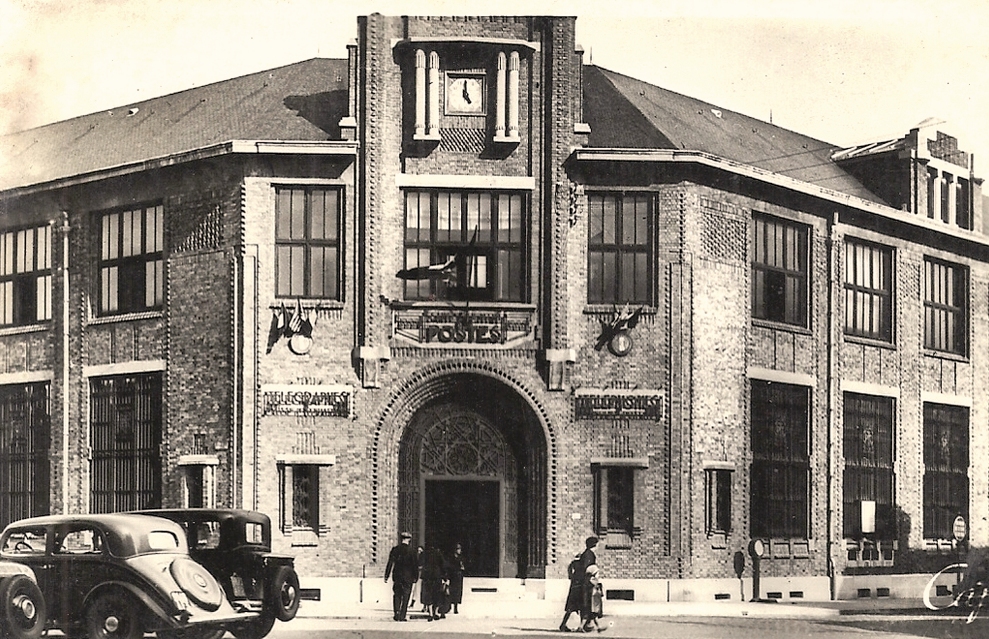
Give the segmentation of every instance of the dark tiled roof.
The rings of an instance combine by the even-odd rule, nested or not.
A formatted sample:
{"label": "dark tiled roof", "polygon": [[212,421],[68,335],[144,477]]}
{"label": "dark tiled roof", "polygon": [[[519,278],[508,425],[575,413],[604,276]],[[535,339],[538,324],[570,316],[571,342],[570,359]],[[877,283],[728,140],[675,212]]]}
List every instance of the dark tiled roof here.
{"label": "dark tiled roof", "polygon": [[321,141],[340,138],[338,123],[347,113],[348,69],[346,60],[313,59],[99,112],[0,137],[0,190],[21,187],[172,155],[235,140]]}
{"label": "dark tiled roof", "polygon": [[831,160],[831,155],[838,147],[786,129],[595,66],[584,68],[584,99],[585,119],[591,128],[589,147],[642,149],[651,148],[700,151],[757,167],[822,187],[876,202],[883,202]]}

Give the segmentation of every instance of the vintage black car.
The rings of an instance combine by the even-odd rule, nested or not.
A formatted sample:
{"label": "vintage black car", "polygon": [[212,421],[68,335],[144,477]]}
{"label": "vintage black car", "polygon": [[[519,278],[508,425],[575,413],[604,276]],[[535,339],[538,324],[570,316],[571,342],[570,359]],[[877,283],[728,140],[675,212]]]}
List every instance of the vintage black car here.
{"label": "vintage black car", "polygon": [[47,619],[45,601],[36,580],[33,570],[20,563],[0,559],[0,623],[0,637],[16,639],[36,639],[42,635]]}
{"label": "vintage black car", "polygon": [[[42,597],[41,612],[47,605],[48,627],[58,629],[68,636],[86,635],[90,639],[140,639],[146,631],[171,639],[197,639],[220,635],[227,629],[254,621],[257,613],[235,611],[208,570],[190,557],[183,529],[173,522],[153,517],[123,514],[46,516],[21,520],[8,525],[0,536],[0,560],[29,568],[35,576]],[[41,631],[35,625],[10,623],[11,608],[25,619],[33,606],[15,598],[15,603],[6,607],[7,630],[17,639],[28,639]],[[30,595],[26,587],[21,593]]]}
{"label": "vintage black car", "polygon": [[251,623],[231,628],[237,639],[258,639],[268,634],[272,628],[275,620],[288,621],[295,617],[300,603],[299,579],[294,567],[293,556],[271,553],[271,522],[267,515],[254,511],[235,509],[163,509],[139,511],[143,514],[164,517],[181,525],[186,531],[190,555],[209,570],[223,588],[228,600],[235,609],[259,612],[259,618]]}

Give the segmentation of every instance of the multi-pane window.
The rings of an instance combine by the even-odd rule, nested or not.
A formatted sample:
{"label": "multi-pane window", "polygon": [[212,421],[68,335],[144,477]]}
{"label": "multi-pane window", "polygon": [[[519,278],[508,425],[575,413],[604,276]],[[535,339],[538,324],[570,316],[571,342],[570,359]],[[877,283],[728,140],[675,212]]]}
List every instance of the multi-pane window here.
{"label": "multi-pane window", "polygon": [[51,319],[51,290],[52,286],[51,263],[51,225],[0,233],[0,325],[7,326],[27,325]]}
{"label": "multi-pane window", "polygon": [[97,378],[91,378],[90,417],[90,477],[91,487],[90,512],[101,513],[160,507],[162,496],[162,373],[149,373]]}
{"label": "multi-pane window", "polygon": [[0,386],[0,526],[4,526],[14,520],[49,513],[50,467],[49,459],[50,441],[50,387],[46,381],[23,385],[10,385]]}
{"label": "multi-pane window", "polygon": [[967,354],[968,298],[968,273],[966,267],[928,258],[924,262],[924,348],[962,355]]}
{"label": "multi-pane window", "polygon": [[750,490],[751,518],[751,536],[756,537],[779,537],[807,538],[809,534],[809,389],[801,386],[753,380],[751,387],[751,440],[752,460]]}
{"label": "multi-pane window", "polygon": [[862,537],[862,520],[863,502],[875,503],[875,520],[874,537],[880,539],[892,539],[896,536],[894,498],[894,420],[893,416],[894,400],[890,398],[847,393],[844,397],[843,430],[843,452],[845,463],[843,480],[844,536],[850,538]]}
{"label": "multi-pane window", "polygon": [[596,528],[601,534],[610,531],[632,534],[634,522],[634,468],[625,466],[605,466],[599,468],[595,475]]}
{"label": "multi-pane window", "polygon": [[845,243],[845,334],[870,338],[888,342],[892,341],[892,248],[850,239]]}
{"label": "multi-pane window", "polygon": [[163,206],[158,205],[100,214],[101,239],[99,308],[101,316],[157,309],[162,306],[164,285],[164,264],[163,260],[164,238]]}
{"label": "multi-pane window", "polygon": [[588,195],[588,303],[631,303],[648,304],[652,302],[652,211],[654,195],[646,193],[597,193]]}
{"label": "multi-pane window", "polygon": [[758,214],[753,220],[752,255],[752,314],[754,318],[806,327],[808,320],[808,231],[806,227],[784,220]]}
{"label": "multi-pane window", "polygon": [[940,539],[951,538],[953,521],[959,514],[968,520],[969,488],[968,474],[969,458],[969,411],[968,407],[924,403],[924,452],[923,507],[923,537],[930,539]]}
{"label": "multi-pane window", "polygon": [[404,298],[410,300],[449,300],[526,301],[526,273],[525,227],[527,223],[526,196],[519,192],[497,191],[421,190],[406,190],[405,195],[405,267],[399,275],[404,280]]}
{"label": "multi-pane window", "polygon": [[315,531],[318,529],[319,515],[318,511],[319,501],[319,465],[294,465],[292,469],[292,523],[295,528],[307,529]]}
{"label": "multi-pane window", "polygon": [[275,223],[276,263],[276,296],[341,300],[341,191],[335,188],[283,187],[276,189]]}

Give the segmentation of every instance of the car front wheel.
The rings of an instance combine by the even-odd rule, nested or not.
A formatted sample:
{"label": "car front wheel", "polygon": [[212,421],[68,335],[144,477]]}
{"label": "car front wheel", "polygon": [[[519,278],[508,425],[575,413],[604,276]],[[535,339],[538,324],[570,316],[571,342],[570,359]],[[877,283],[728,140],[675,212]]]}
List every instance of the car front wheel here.
{"label": "car front wheel", "polygon": [[270,583],[269,598],[269,604],[275,616],[282,621],[290,621],[296,616],[300,603],[300,587],[298,575],[293,568],[286,566],[279,566],[276,570]]}
{"label": "car front wheel", "polygon": [[43,596],[37,585],[26,575],[15,575],[0,583],[0,603],[3,611],[0,615],[0,636],[16,639],[38,639],[42,634],[46,621],[46,608]]}
{"label": "car front wheel", "polygon": [[140,607],[131,596],[123,592],[115,591],[110,591],[97,596],[86,612],[86,626],[89,639],[143,639],[143,627],[140,616]]}

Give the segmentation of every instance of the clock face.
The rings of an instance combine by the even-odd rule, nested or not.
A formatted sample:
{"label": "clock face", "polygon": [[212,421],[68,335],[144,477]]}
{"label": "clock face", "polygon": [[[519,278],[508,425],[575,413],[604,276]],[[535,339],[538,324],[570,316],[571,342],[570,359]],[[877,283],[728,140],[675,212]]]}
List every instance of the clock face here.
{"label": "clock face", "polygon": [[484,84],[483,77],[474,75],[448,74],[446,88],[446,110],[448,114],[484,114]]}
{"label": "clock face", "polygon": [[609,348],[614,355],[622,357],[628,354],[632,348],[633,342],[631,337],[628,332],[623,330],[615,334],[609,342]]}

